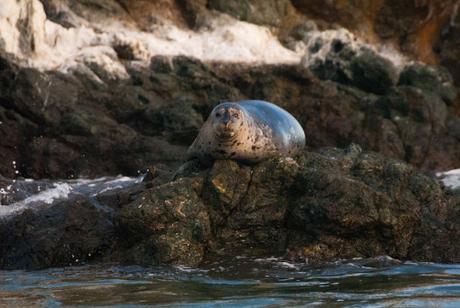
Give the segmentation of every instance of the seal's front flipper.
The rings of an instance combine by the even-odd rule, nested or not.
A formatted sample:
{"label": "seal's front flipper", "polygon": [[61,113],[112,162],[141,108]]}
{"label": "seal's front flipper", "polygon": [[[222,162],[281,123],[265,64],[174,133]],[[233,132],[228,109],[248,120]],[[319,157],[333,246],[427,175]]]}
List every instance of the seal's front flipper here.
{"label": "seal's front flipper", "polygon": [[193,176],[201,172],[204,168],[203,164],[202,164],[198,158],[194,158],[185,162],[173,173],[171,177],[171,182],[180,178]]}

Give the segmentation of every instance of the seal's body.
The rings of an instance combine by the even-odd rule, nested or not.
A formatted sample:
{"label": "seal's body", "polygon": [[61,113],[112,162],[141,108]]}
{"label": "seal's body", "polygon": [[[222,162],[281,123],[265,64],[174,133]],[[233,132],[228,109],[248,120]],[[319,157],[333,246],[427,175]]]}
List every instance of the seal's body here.
{"label": "seal's body", "polygon": [[198,135],[188,150],[188,159],[197,158],[203,163],[208,164],[216,159],[233,159],[251,163],[255,163],[274,156],[294,156],[305,146],[305,135],[303,129],[295,118],[285,110],[269,102],[256,100],[246,100],[246,101],[222,103],[215,107],[203,125]]}

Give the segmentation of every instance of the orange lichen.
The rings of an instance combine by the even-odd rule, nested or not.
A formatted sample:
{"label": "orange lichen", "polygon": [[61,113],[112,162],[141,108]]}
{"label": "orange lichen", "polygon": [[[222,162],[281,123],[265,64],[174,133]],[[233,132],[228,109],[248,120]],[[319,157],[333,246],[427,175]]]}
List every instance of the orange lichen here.
{"label": "orange lichen", "polygon": [[414,35],[411,50],[419,60],[428,63],[433,64],[437,64],[437,57],[433,51],[433,44],[437,41],[443,27],[447,25],[450,21],[451,17],[451,11],[447,8],[432,8],[433,12],[428,16],[429,20],[423,22],[418,30]]}

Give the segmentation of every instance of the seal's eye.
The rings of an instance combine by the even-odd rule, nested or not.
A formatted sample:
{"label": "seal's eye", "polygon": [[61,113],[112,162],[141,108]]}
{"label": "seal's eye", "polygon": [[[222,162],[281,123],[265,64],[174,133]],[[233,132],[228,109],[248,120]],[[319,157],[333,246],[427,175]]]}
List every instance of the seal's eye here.
{"label": "seal's eye", "polygon": [[232,117],[238,119],[239,118],[239,114],[238,113],[234,113],[233,115],[232,113]]}

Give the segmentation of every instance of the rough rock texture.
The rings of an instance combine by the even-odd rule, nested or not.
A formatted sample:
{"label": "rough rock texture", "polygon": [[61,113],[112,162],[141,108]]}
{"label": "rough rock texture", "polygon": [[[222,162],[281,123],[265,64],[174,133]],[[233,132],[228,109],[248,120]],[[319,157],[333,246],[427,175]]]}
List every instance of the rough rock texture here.
{"label": "rough rock texture", "polygon": [[[323,81],[312,75],[308,69],[294,65],[268,65],[255,67],[244,65],[217,63],[205,63],[185,57],[159,57],[153,58],[147,70],[125,62],[130,79],[122,80],[101,73],[98,68],[75,70],[70,74],[51,72],[42,73],[34,69],[21,69],[4,58],[0,63],[0,132],[5,137],[0,139],[0,174],[8,177],[21,176],[39,178],[45,177],[58,178],[115,174],[133,175],[149,164],[162,163],[175,167],[183,161],[186,148],[190,145],[213,106],[221,101],[247,98],[268,100],[278,104],[296,116],[305,130],[309,147],[338,146],[343,147],[353,142],[391,157],[402,159],[418,167],[430,170],[456,168],[460,151],[460,118],[456,114],[450,77],[444,70],[440,74],[447,77],[441,80],[429,77],[437,72],[430,67],[427,79],[423,70],[404,70],[398,86],[384,86],[368,88],[368,80],[383,78],[374,70],[366,70],[365,61],[353,60],[359,71],[365,71],[371,79]],[[382,96],[358,89],[367,88],[375,92],[386,91]]]}
{"label": "rough rock texture", "polygon": [[[27,198],[36,190],[41,191],[55,187],[52,182],[44,181],[22,182],[22,183],[3,180],[0,184],[0,197],[2,212],[0,219],[0,269],[33,269],[84,264],[93,261],[107,260],[107,257],[114,248],[116,236],[114,227],[113,218],[122,205],[132,202],[145,186],[140,184],[119,190],[103,192],[95,196],[87,196],[82,193],[73,193],[71,189],[68,198],[61,198],[52,202],[44,200],[28,201],[25,206]],[[8,198],[2,198],[4,191],[14,191],[18,189],[17,193],[11,193]],[[14,210],[7,214],[3,213],[4,208],[14,207]]]}
{"label": "rough rock texture", "polygon": [[[171,109],[166,109],[150,117],[143,116],[164,105],[164,101],[154,90],[141,87],[142,80],[118,80],[105,75],[96,76],[94,71],[84,70],[69,74],[55,72],[41,73],[34,69],[21,69],[3,59],[0,69],[1,88],[0,93],[0,130],[2,135],[7,137],[0,140],[2,161],[0,169],[0,173],[8,177],[16,176],[12,161],[16,161],[16,168],[22,176],[39,178],[46,177],[56,177],[61,178],[110,174],[134,174],[148,162],[178,162],[184,158],[185,146],[170,144],[160,133],[166,129],[177,129],[177,139],[191,127],[182,127],[179,117],[171,124]],[[198,118],[195,122],[191,118],[185,125],[191,123],[196,130],[202,120]],[[193,117],[192,113],[185,118]],[[175,112],[185,112],[181,109]],[[150,120],[157,124],[152,125]]]}
{"label": "rough rock texture", "polygon": [[295,159],[283,158],[269,160],[253,166],[243,165],[233,161],[216,161],[210,169],[203,169],[194,161],[188,163],[173,174],[160,167],[152,170],[149,180],[142,185],[111,193],[105,193],[87,200],[79,196],[47,205],[38,205],[21,213],[0,218],[0,268],[35,268],[73,264],[104,260],[148,265],[157,264],[177,264],[194,265],[230,255],[241,255],[265,257],[278,256],[318,263],[347,258],[387,255],[404,260],[444,262],[460,262],[460,244],[457,239],[460,234],[460,198],[452,192],[444,190],[439,181],[418,171],[402,162],[385,158],[375,153],[364,152],[355,144],[344,150],[330,148],[315,152],[306,152]]}
{"label": "rough rock texture", "polygon": [[[439,52],[440,64],[447,68],[452,75],[455,84],[457,88],[457,92],[460,92],[460,64],[458,60],[460,56],[460,16],[457,21],[457,25],[451,28],[442,38],[439,43],[437,48]],[[457,99],[456,106],[457,114],[460,114],[460,99]]]}
{"label": "rough rock texture", "polygon": [[230,15],[238,19],[256,24],[274,26],[282,26],[289,22],[287,19],[291,19],[296,13],[294,8],[289,0],[257,0],[253,1],[241,0],[234,1],[216,0],[211,0],[207,2],[207,7]]}
{"label": "rough rock texture", "polygon": [[192,166],[176,175],[177,180],[154,187],[142,193],[136,201],[122,208],[118,216],[118,224],[127,239],[136,238],[126,250],[125,258],[130,261],[153,263],[157,262],[197,264],[210,256],[222,256],[229,254],[261,256],[280,255],[296,259],[300,258],[312,262],[322,262],[342,258],[365,257],[380,255],[389,255],[398,259],[429,260],[439,262],[459,262],[460,246],[452,235],[459,233],[458,223],[458,200],[448,199],[437,181],[416,171],[404,163],[386,159],[374,153],[362,153],[360,147],[352,146],[346,150],[331,149],[303,155],[296,161],[291,159],[269,160],[253,167],[241,165],[233,161],[217,161],[210,170],[198,171]]}
{"label": "rough rock texture", "polygon": [[310,63],[306,63],[307,67],[316,75],[323,80],[330,80],[345,84],[354,86],[364,91],[379,94],[384,94],[398,82],[398,73],[396,68],[390,60],[384,58],[369,48],[362,48],[356,51],[352,50],[348,44],[337,39],[332,44],[331,49],[326,55],[325,59],[316,59]]}
{"label": "rough rock texture", "polygon": [[[282,256],[314,263],[346,258],[386,255],[401,259],[441,262],[460,262],[460,193],[444,189],[438,181],[424,173],[460,167],[460,45],[459,18],[454,20],[459,0],[427,1],[211,0],[101,0],[0,0],[0,213],[19,206],[20,213],[0,216],[0,269],[39,268],[99,261],[117,261],[147,265],[160,263],[193,265],[229,255]],[[249,166],[230,161],[218,161],[209,169],[203,169],[193,161],[182,165],[186,150],[213,107],[219,102],[240,99],[261,99],[274,102],[292,113],[306,130],[308,150],[295,159],[280,158]],[[10,184],[13,177],[64,178],[136,174],[151,165],[146,182],[131,189],[86,198],[77,194],[53,203],[21,204],[25,197],[40,192],[32,186],[21,187]],[[41,181],[41,188],[53,187],[53,181]],[[177,54],[197,55],[200,59],[183,56]]]}
{"label": "rough rock texture", "polygon": [[[308,147],[346,146],[352,142],[394,158],[403,159],[417,167],[430,170],[457,168],[460,155],[460,114],[458,54],[458,26],[449,26],[458,1],[332,1],[304,0],[237,1],[201,0],[124,1],[22,0],[3,2],[0,6],[1,39],[0,50],[0,174],[7,177],[62,178],[116,174],[135,174],[146,165],[161,163],[174,167],[182,162],[186,150],[213,106],[222,100],[263,99],[277,103],[298,117],[306,131]],[[332,39],[330,52],[322,55],[321,42],[310,45],[307,54],[322,60],[293,65],[258,65],[221,62],[211,63],[181,56],[174,57],[156,56],[149,62],[138,33],[155,33],[163,38],[156,45],[167,44],[168,39],[177,40],[176,31],[182,40],[211,28],[217,29],[222,25],[211,23],[220,11],[245,21],[268,26],[290,48],[323,30],[344,26],[371,42],[396,44],[394,48],[408,50],[407,57],[445,64],[446,69],[436,65],[412,64],[404,68],[398,67],[376,49],[358,44],[350,33],[350,40]],[[110,26],[132,31],[134,39],[125,41],[107,30]],[[26,66],[39,59],[52,69],[43,72]],[[234,32],[226,32],[224,42],[239,41]],[[172,32],[154,31],[165,25],[178,28]],[[431,50],[442,29],[446,31],[436,44],[437,55]],[[290,55],[300,56],[277,42],[277,46]],[[58,60],[46,58],[49,51],[55,49]],[[227,16],[224,22],[239,23]],[[64,62],[68,51],[71,61]],[[242,50],[250,56],[254,50]],[[218,53],[227,55],[228,49]],[[89,43],[82,39],[88,35]],[[21,53],[23,62],[17,59]],[[338,35],[333,31],[327,35]]]}
{"label": "rough rock texture", "polygon": [[30,268],[42,268],[56,266],[66,266],[96,259],[111,246],[113,233],[109,214],[98,210],[85,199],[73,199],[57,203],[52,207],[37,211],[28,210],[6,222],[3,217],[0,223],[0,268],[5,269]]}
{"label": "rough rock texture", "polygon": [[393,44],[403,51],[409,53],[418,60],[430,63],[437,63],[437,57],[433,51],[433,47],[436,43],[443,29],[448,26],[456,15],[459,3],[455,0],[437,1],[438,0],[418,1],[380,0],[376,1],[333,1],[311,0],[291,0],[294,7],[307,16],[313,19],[343,26],[360,36],[372,42],[380,42]]}

